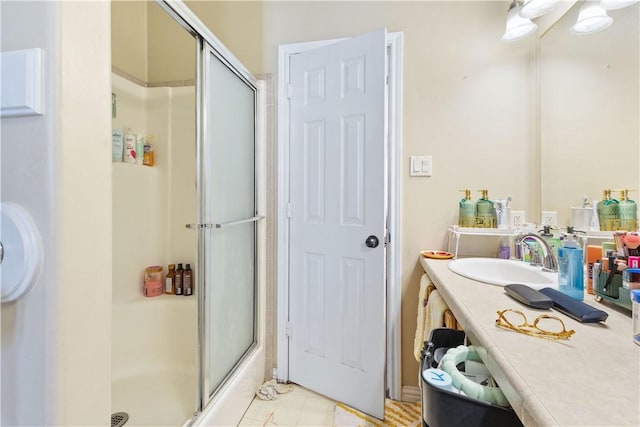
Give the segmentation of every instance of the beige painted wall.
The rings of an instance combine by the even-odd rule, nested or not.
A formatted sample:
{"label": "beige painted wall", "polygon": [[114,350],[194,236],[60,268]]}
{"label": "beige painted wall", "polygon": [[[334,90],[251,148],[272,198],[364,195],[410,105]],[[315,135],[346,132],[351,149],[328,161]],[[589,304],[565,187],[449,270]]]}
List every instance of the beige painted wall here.
{"label": "beige painted wall", "polygon": [[111,24],[112,64],[116,69],[124,71],[130,75],[145,83],[152,83],[182,81],[191,81],[195,80],[196,66],[195,62],[196,44],[195,39],[169,16],[163,9],[152,0],[133,1],[125,0],[113,0],[111,4],[112,19]]}
{"label": "beige painted wall", "polygon": [[[262,6],[263,17],[262,34],[257,33],[236,9],[229,7],[225,16],[226,28],[234,31],[230,34],[221,33],[210,19],[213,32],[223,41],[241,38],[262,40],[263,62],[261,68],[249,68],[255,73],[277,73],[277,45],[350,36],[384,27],[389,31],[404,31],[404,140],[402,161],[403,285],[402,327],[403,368],[402,383],[416,386],[418,366],[412,355],[420,270],[417,260],[419,251],[426,248],[443,248],[446,227],[457,220],[457,204],[461,188],[479,189],[488,188],[492,197],[505,197],[508,193],[514,197],[513,208],[530,210],[532,153],[534,136],[533,93],[533,38],[513,45],[500,42],[507,2],[265,2]],[[434,173],[433,178],[409,178],[408,173],[408,156],[433,155]],[[200,15],[203,22],[208,23],[209,17]],[[234,51],[242,62],[247,58]]]}
{"label": "beige painted wall", "polygon": [[147,29],[147,1],[132,1],[122,0],[110,2],[111,8],[111,45],[112,66],[125,71],[146,83],[148,75],[148,61],[147,46],[148,42]]}

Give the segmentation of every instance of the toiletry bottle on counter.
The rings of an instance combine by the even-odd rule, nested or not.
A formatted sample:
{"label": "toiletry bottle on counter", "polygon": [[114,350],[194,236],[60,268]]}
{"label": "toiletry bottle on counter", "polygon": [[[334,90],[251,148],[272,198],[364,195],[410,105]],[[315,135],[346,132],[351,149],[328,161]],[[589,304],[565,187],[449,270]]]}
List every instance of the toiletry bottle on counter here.
{"label": "toiletry bottle on counter", "polygon": [[476,209],[477,215],[476,222],[476,226],[482,228],[496,228],[496,213],[493,202],[488,199],[488,190],[484,189],[477,191],[481,192],[481,196],[478,200],[476,204]]}
{"label": "toiletry bottle on counter", "polygon": [[494,200],[494,207],[496,215],[496,224],[497,228],[501,229],[505,229],[509,228],[509,224],[510,220],[508,212],[507,199],[502,200]]}
{"label": "toiletry bottle on counter", "polygon": [[551,226],[545,225],[542,230],[539,230],[540,235],[546,242],[553,254],[557,260],[558,253],[558,249],[560,245],[560,239],[555,237],[551,230]]}
{"label": "toiletry bottle on counter", "polygon": [[577,300],[582,301],[584,296],[584,277],[583,250],[575,243],[573,234],[567,234],[562,246],[558,248],[558,278],[559,290],[565,294]]}
{"label": "toiletry bottle on counter", "polygon": [[458,225],[461,227],[475,227],[476,217],[476,202],[471,199],[471,192],[468,188],[464,190],[459,190],[464,192],[464,197],[459,203],[459,221]]}
{"label": "toiletry bottle on counter", "polygon": [[632,321],[633,339],[634,343],[640,345],[640,290],[631,290],[630,294],[632,302]]}
{"label": "toiletry bottle on counter", "polygon": [[183,293],[183,285],[184,271],[181,263],[179,263],[177,268],[175,272],[175,295],[182,295]]}
{"label": "toiletry bottle on counter", "polygon": [[498,252],[498,258],[503,259],[510,259],[511,247],[510,240],[508,236],[502,236],[500,240]]}
{"label": "toiletry bottle on counter", "polygon": [[131,163],[136,164],[136,136],[129,127],[124,132],[124,153],[123,158],[125,163]]}
{"label": "toiletry bottle on counter", "polygon": [[603,199],[597,203],[597,213],[601,231],[614,231],[619,229],[619,202],[616,200],[611,198],[611,190],[603,190]]}
{"label": "toiletry bottle on counter", "polygon": [[620,224],[620,229],[627,231],[637,231],[637,205],[635,201],[629,199],[628,194],[628,190],[620,190],[619,216]]}
{"label": "toiletry bottle on counter", "polygon": [[165,277],[165,293],[168,294],[175,294],[175,264],[169,264],[168,266],[168,270],[169,270],[166,276]]}
{"label": "toiletry bottle on counter", "polygon": [[183,295],[188,296],[193,294],[193,275],[192,270],[190,264],[187,263],[183,275]]}

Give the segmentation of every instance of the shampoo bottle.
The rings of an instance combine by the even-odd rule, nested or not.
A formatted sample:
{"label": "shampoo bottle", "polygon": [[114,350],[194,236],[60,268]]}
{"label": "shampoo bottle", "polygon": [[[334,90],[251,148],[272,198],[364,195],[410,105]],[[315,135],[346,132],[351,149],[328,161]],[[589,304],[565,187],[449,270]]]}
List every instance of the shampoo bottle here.
{"label": "shampoo bottle", "polygon": [[142,166],[143,162],[143,154],[142,154],[144,150],[144,136],[139,134],[135,134],[136,142],[136,163]]}
{"label": "shampoo bottle", "polygon": [[188,296],[193,294],[193,275],[192,270],[190,264],[186,264],[186,267],[183,274],[183,295]]}
{"label": "shampoo bottle", "polygon": [[616,200],[611,198],[611,190],[603,190],[603,199],[597,203],[597,213],[601,231],[614,231],[618,229],[619,221],[619,202]]}
{"label": "shampoo bottle", "polygon": [[584,296],[584,265],[583,260],[584,252],[582,248],[578,247],[574,240],[574,236],[568,233],[562,246],[558,248],[558,263],[559,269],[558,278],[559,290],[565,294],[581,302]]}
{"label": "shampoo bottle", "polygon": [[628,194],[628,190],[620,190],[619,216],[620,224],[620,229],[627,231],[637,231],[637,205],[635,201],[629,199]]}
{"label": "shampoo bottle", "polygon": [[481,194],[481,198],[477,201],[476,205],[477,219],[476,221],[477,227],[484,228],[496,228],[496,213],[493,202],[488,199],[488,190],[484,189],[482,190],[478,190]]}
{"label": "shampoo bottle", "polygon": [[179,263],[177,268],[175,272],[175,295],[182,295],[183,293],[183,277],[184,271],[181,263]]}
{"label": "shampoo bottle", "polygon": [[123,153],[124,135],[122,131],[123,130],[115,129],[112,132],[112,162],[123,162]]}
{"label": "shampoo bottle", "polygon": [[124,148],[124,152],[123,156],[124,162],[136,164],[136,136],[128,127],[124,132],[124,142],[123,140]]}
{"label": "shampoo bottle", "polygon": [[168,294],[175,294],[175,264],[169,264],[168,267],[168,272],[165,277],[165,293]]}
{"label": "shampoo bottle", "polygon": [[464,192],[464,198],[460,200],[459,205],[459,218],[458,225],[461,227],[475,227],[476,219],[476,202],[471,199],[471,191],[467,189],[463,190],[459,190]]}

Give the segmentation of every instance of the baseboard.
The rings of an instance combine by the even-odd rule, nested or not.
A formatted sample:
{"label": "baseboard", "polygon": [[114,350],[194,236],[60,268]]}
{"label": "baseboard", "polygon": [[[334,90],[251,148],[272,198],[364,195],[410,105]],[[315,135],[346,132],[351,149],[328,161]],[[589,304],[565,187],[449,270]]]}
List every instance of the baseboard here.
{"label": "baseboard", "polygon": [[404,402],[415,402],[421,400],[421,391],[418,387],[410,386],[403,386],[401,392],[401,400]]}

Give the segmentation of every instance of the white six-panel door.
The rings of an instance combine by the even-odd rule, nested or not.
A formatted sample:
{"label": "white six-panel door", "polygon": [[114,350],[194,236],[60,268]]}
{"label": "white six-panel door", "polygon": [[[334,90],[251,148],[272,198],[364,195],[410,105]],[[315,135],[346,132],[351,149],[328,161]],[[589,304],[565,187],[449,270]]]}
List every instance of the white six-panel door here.
{"label": "white six-panel door", "polygon": [[290,293],[289,376],[290,380],[382,419],[384,408],[385,328],[385,214],[384,210],[385,192],[384,148],[385,144],[385,66],[386,32],[381,30],[292,56],[290,67],[290,210]]}

